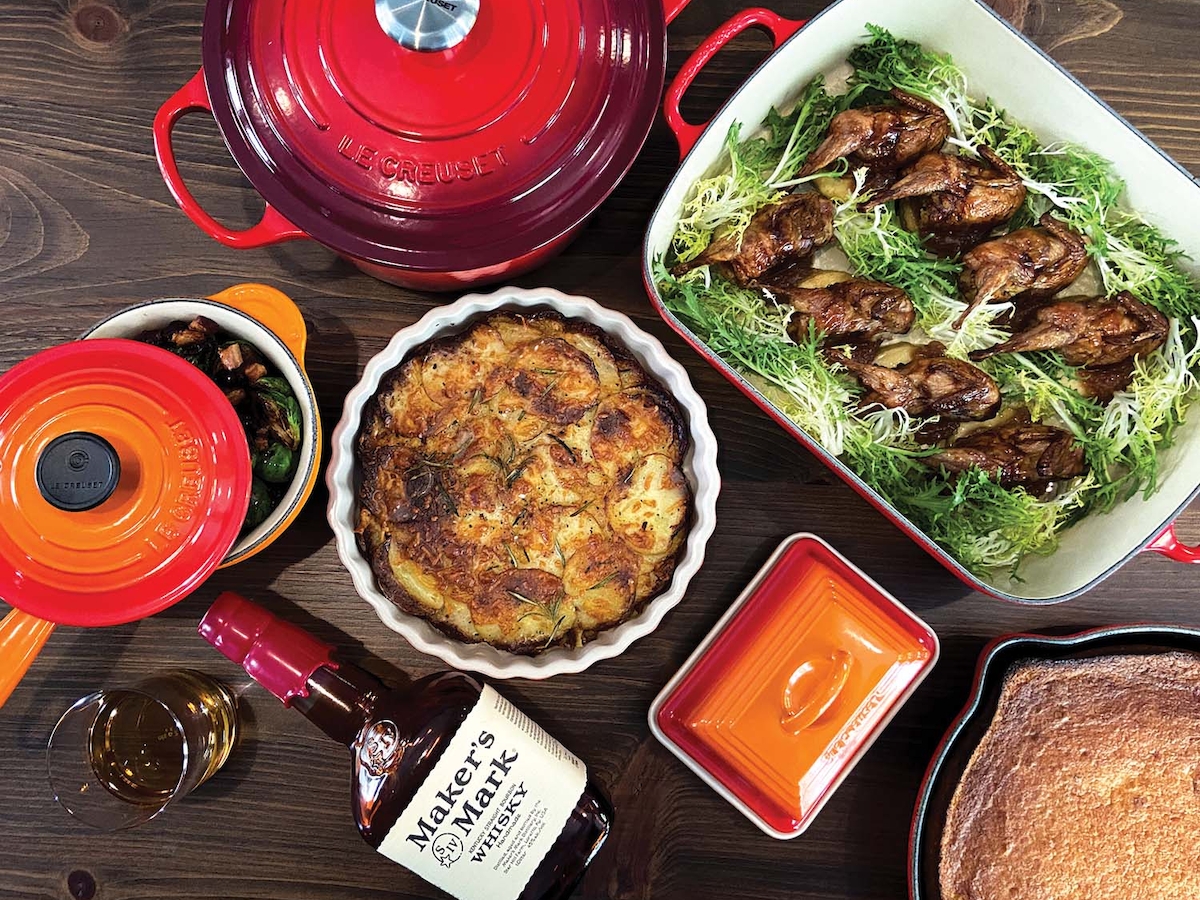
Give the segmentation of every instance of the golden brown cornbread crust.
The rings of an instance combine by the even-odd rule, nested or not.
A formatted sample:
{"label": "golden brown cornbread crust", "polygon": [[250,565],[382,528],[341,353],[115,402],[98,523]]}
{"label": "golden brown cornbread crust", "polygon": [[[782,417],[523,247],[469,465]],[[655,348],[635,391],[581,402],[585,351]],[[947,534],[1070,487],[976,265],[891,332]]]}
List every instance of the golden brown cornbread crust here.
{"label": "golden brown cornbread crust", "polygon": [[355,453],[360,472],[358,540],[384,594],[404,611],[422,617],[450,636],[531,654],[554,645],[577,646],[636,614],[669,583],[691,519],[691,490],[681,466],[690,442],[675,400],[621,347],[595,326],[548,311],[530,314],[496,313],[474,323],[458,335],[422,344],[385,378],[364,412]]}
{"label": "golden brown cornbread crust", "polygon": [[1055,662],[1032,662],[1016,665],[1006,678],[993,722],[970,760],[952,800],[944,830],[939,872],[942,900],[1189,900],[1200,898],[1200,655],[1182,651]]}

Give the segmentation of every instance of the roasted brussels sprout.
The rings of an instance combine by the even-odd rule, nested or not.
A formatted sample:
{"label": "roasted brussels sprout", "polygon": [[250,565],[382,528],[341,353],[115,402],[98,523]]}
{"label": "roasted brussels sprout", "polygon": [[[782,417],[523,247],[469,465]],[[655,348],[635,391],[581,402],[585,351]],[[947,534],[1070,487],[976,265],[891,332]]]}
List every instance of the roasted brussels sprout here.
{"label": "roasted brussels sprout", "polygon": [[257,477],[253,477],[249,504],[243,529],[253,529],[267,519],[277,504],[267,484]]}
{"label": "roasted brussels sprout", "polygon": [[261,381],[252,388],[256,407],[256,411],[260,413],[260,423],[266,427],[268,435],[291,450],[298,449],[300,444],[302,419],[299,404],[290,392],[285,394],[267,387],[261,387]]}
{"label": "roasted brussels sprout", "polygon": [[288,381],[274,370],[254,346],[222,331],[216,323],[204,317],[197,317],[191,321],[178,321],[138,334],[137,339],[175,353],[198,367],[219,387],[236,411],[245,431],[254,474],[252,494],[244,529],[254,528],[264,520],[279,503],[297,468],[303,439],[301,407]]}
{"label": "roasted brussels sprout", "polygon": [[290,481],[297,462],[295,452],[279,442],[269,445],[267,450],[257,453],[255,459],[255,471],[257,475],[267,482],[274,484],[284,484]]}

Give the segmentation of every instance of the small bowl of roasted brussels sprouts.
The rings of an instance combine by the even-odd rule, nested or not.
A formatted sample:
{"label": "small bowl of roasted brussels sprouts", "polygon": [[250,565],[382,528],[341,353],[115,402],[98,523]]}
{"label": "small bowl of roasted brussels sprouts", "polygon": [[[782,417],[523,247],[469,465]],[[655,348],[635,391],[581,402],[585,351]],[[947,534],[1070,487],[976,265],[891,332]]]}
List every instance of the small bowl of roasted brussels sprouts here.
{"label": "small bowl of roasted brussels sprouts", "polygon": [[314,392],[303,366],[307,332],[299,309],[285,294],[264,285],[241,284],[206,299],[162,299],[135,305],[108,317],[85,334],[84,338],[129,338],[157,345],[189,361],[216,383],[239,415],[245,434],[253,475],[251,494],[242,532],[221,565],[237,563],[267,547],[295,519],[314,486],[320,461],[321,429]]}

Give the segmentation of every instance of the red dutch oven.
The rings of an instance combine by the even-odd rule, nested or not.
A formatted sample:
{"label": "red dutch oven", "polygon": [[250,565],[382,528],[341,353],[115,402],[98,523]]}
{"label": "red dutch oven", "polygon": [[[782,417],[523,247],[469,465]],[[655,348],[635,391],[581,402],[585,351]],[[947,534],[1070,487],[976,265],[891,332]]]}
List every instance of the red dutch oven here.
{"label": "red dutch oven", "polygon": [[[379,279],[417,289],[452,290],[508,278],[534,268],[561,250],[627,172],[651,128],[665,76],[666,26],[690,0],[330,0],[208,0],[202,28],[203,68],[159,109],[154,126],[156,159],[174,199],[197,227],[227,246],[245,249],[312,237]],[[210,217],[186,188],[176,163],[171,136],[176,121],[193,109],[211,112],[235,160],[267,205],[261,221],[246,230],[229,229]]]}

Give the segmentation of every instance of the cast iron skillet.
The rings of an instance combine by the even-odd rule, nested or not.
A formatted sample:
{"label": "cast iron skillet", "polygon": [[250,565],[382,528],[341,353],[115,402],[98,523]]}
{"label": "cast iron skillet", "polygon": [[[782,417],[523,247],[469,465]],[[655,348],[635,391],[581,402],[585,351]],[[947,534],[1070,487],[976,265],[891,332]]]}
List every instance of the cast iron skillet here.
{"label": "cast iron skillet", "polygon": [[988,646],[981,655],[971,696],[963,711],[944,737],[929,766],[915,808],[910,836],[909,869],[909,900],[942,900],[938,875],[943,830],[950,801],[972,754],[992,722],[1005,676],[1014,664],[1026,660],[1071,660],[1111,654],[1154,653],[1175,650],[1200,651],[1200,630],[1170,625],[1125,625],[1098,629],[1062,637],[1022,634],[999,638]]}

